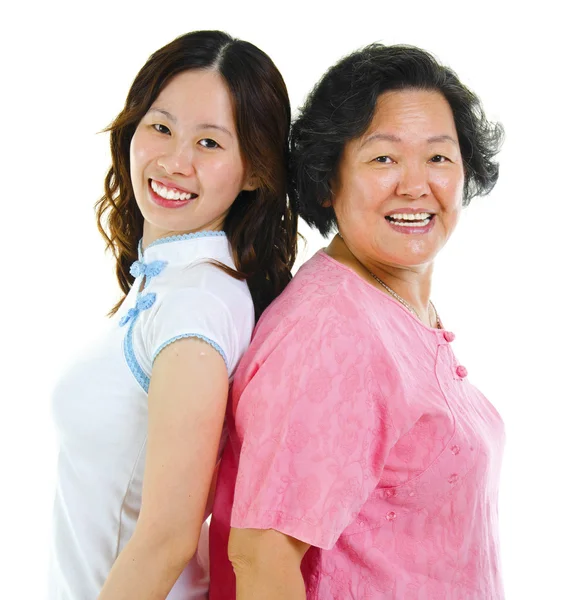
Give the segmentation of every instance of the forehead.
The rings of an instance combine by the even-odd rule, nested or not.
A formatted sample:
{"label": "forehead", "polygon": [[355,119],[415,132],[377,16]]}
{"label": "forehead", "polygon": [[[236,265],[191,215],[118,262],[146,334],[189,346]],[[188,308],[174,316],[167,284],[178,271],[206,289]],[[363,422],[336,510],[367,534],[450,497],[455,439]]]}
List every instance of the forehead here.
{"label": "forehead", "polygon": [[185,124],[211,123],[229,128],[234,129],[234,113],[232,96],[222,76],[215,71],[198,69],[187,71],[174,76],[163,89],[150,108],[155,109],[163,109]]}
{"label": "forehead", "polygon": [[442,94],[436,91],[422,90],[402,90],[385,92],[379,96],[373,118],[367,130],[362,136],[362,140],[375,133],[384,133],[397,136],[401,138],[408,138],[417,136],[428,137],[443,135],[451,135],[456,136],[455,124],[450,105]]}

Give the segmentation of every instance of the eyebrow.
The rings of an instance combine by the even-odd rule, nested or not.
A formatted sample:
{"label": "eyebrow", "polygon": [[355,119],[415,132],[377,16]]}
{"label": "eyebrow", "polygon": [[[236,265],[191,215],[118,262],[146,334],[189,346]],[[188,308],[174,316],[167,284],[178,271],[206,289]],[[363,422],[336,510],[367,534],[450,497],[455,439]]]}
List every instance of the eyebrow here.
{"label": "eyebrow", "polygon": [[444,135],[440,135],[431,137],[427,139],[427,143],[431,143],[448,141],[450,142],[457,146],[459,146],[458,142],[452,136],[445,134]]}
{"label": "eyebrow", "polygon": [[[361,148],[372,141],[381,140],[398,143],[402,141],[400,137],[390,134],[375,133],[371,135],[361,143]],[[452,143],[457,146],[459,146],[457,141],[450,135],[445,134],[443,135],[433,136],[427,139],[427,143],[432,143],[448,141]]]}
{"label": "eyebrow", "polygon": [[[219,125],[208,123],[198,124],[197,129],[214,129],[219,130],[224,132],[228,135],[232,137],[232,135],[230,131],[224,127]],[[153,107],[148,110],[147,113],[156,112],[160,113],[167,117],[173,124],[177,124],[177,119],[172,114],[165,110],[159,108]]]}

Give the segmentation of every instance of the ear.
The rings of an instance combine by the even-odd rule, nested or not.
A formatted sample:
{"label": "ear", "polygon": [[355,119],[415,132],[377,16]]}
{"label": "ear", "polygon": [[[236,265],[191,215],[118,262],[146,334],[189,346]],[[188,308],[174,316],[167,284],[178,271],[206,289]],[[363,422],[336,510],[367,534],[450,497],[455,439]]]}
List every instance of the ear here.
{"label": "ear", "polygon": [[333,207],[333,199],[336,193],[336,189],[334,187],[335,183],[331,180],[330,182],[329,180],[329,196],[322,201],[321,206],[324,208],[328,208]]}
{"label": "ear", "polygon": [[260,183],[259,178],[253,175],[248,175],[246,179],[245,180],[243,187],[243,191],[253,191],[259,188],[260,187]]}
{"label": "ear", "polygon": [[333,177],[328,181],[329,195],[320,205],[324,208],[333,208],[333,200],[337,193],[338,189],[338,182],[336,177]]}

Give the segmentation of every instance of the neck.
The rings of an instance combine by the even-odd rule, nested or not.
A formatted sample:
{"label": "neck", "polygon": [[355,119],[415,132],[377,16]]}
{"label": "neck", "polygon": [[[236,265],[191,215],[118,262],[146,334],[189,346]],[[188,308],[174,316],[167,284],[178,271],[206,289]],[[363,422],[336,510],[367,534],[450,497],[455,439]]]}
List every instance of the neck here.
{"label": "neck", "polygon": [[430,320],[430,301],[433,266],[433,262],[424,266],[408,267],[385,264],[371,259],[347,244],[340,235],[336,235],[326,251],[329,255],[350,268],[372,285],[382,288],[380,284],[373,278],[372,274],[376,276],[405,300],[414,309],[421,320],[427,324]]}

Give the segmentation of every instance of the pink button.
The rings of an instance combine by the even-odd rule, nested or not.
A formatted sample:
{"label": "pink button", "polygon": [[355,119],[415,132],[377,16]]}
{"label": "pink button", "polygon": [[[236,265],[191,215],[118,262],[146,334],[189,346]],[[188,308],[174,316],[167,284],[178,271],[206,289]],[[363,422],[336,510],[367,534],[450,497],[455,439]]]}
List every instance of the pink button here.
{"label": "pink button", "polygon": [[468,373],[466,367],[465,367],[461,365],[456,368],[456,373],[460,378],[464,378],[466,377]]}
{"label": "pink button", "polygon": [[388,513],[387,512],[386,519],[390,521],[395,519],[396,517],[396,513],[392,511]]}
{"label": "pink button", "polygon": [[444,331],[444,337],[447,342],[453,342],[455,339],[455,334],[452,332],[448,331]]}

